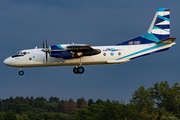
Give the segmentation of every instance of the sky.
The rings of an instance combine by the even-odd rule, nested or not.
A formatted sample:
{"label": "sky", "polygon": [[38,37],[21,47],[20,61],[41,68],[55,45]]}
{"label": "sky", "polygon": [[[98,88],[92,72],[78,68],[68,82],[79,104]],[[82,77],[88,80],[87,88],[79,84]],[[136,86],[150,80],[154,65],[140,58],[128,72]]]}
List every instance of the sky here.
{"label": "sky", "polygon": [[[180,9],[180,0],[174,0],[171,1],[167,0],[160,1],[154,0],[90,0],[92,1],[86,0],[51,0],[25,0],[1,0],[0,3],[0,33],[1,49],[0,64],[0,98],[5,99],[11,97],[21,96],[24,97],[29,96],[50,98],[51,96],[58,97],[62,100],[71,98],[75,100],[83,97],[87,100],[92,98],[95,102],[98,99],[106,100],[108,99],[112,100],[125,101],[129,102],[132,98],[132,94],[141,86],[145,86],[145,88],[152,87],[156,82],[167,81],[171,86],[180,81],[180,44],[179,40],[180,36],[179,31],[179,25],[180,17],[179,13]],[[74,66],[39,67],[37,68],[23,68],[24,76],[19,76],[18,74],[19,68],[10,67],[3,64],[4,59],[14,54],[19,50],[35,48],[36,46],[41,47],[46,35],[48,40],[48,45],[73,43],[78,44],[88,44],[93,46],[106,45],[114,45],[139,36],[146,33],[158,8],[161,7],[170,8],[171,12],[171,37],[176,37],[176,45],[172,46],[170,50],[135,59],[129,62],[123,64],[113,65],[84,66],[85,70],[84,74],[79,75],[75,75],[72,70]]]}

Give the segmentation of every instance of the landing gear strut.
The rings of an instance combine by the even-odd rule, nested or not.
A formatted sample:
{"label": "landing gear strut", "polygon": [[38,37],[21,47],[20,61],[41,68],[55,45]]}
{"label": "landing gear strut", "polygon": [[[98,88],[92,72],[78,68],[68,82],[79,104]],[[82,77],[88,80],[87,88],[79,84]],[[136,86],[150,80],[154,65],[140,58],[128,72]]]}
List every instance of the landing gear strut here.
{"label": "landing gear strut", "polygon": [[80,57],[80,67],[77,66],[73,68],[73,72],[76,74],[80,74],[84,73],[85,70],[82,66],[82,62]]}
{"label": "landing gear strut", "polygon": [[20,69],[22,69],[21,67],[19,70],[19,75],[22,76],[24,75],[24,71]]}

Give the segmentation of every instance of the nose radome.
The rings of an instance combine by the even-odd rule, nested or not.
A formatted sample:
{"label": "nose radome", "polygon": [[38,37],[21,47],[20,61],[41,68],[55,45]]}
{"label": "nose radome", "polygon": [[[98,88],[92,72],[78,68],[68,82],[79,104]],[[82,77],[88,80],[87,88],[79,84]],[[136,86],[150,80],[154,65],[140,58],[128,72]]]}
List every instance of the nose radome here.
{"label": "nose radome", "polygon": [[4,64],[9,66],[10,65],[12,64],[11,58],[9,57],[7,58],[3,61]]}

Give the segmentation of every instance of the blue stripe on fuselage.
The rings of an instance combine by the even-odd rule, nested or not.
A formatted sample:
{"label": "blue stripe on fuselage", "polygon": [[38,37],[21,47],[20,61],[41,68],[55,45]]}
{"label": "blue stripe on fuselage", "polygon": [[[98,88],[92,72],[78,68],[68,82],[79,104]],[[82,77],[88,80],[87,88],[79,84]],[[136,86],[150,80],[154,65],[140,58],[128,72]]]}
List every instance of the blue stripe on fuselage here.
{"label": "blue stripe on fuselage", "polygon": [[137,54],[151,50],[161,47],[166,45],[168,44],[158,44],[160,45],[156,45],[152,47],[142,50],[139,51],[125,56],[117,59],[115,60],[118,60],[132,56]]}
{"label": "blue stripe on fuselage", "polygon": [[155,53],[164,51],[169,50],[170,47],[167,48],[159,50],[149,53],[138,56],[137,56],[133,58],[131,58],[131,60],[134,59],[148,55]]}

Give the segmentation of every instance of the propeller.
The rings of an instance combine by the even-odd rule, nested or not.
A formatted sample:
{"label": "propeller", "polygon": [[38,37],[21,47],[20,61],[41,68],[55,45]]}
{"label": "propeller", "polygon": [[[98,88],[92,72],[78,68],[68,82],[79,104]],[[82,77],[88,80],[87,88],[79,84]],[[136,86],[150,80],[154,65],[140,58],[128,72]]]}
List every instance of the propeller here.
{"label": "propeller", "polygon": [[46,58],[46,64],[48,61],[48,56],[49,50],[47,44],[47,36],[45,39],[45,44],[44,46],[44,42],[43,40],[42,49],[43,47],[42,51],[45,52]]}

